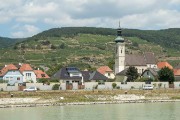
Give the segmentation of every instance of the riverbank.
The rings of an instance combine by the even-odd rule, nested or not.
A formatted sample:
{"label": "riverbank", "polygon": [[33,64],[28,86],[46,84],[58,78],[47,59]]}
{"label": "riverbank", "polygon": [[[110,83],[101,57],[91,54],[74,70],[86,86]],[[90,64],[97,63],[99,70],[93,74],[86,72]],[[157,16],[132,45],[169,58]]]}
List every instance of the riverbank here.
{"label": "riverbank", "polygon": [[[163,89],[165,90],[154,90],[150,91],[138,90],[127,90],[129,91],[121,90],[112,90],[106,91],[102,90],[102,91],[97,90],[93,91],[48,91],[28,92],[0,92],[0,108],[22,107],[27,107],[48,106],[53,106],[74,105],[83,105],[104,104],[112,104],[133,103],[145,103],[166,102],[180,102],[180,91],[178,90],[174,90],[166,89],[168,90]],[[13,97],[11,96],[13,93]]]}
{"label": "riverbank", "polygon": [[26,103],[18,104],[4,104],[2,105],[1,103],[0,108],[8,108],[23,107],[35,107],[50,106],[59,106],[74,105],[88,105],[103,104],[118,104],[133,103],[152,103],[167,102],[180,102],[180,100],[126,100],[122,101],[112,101],[96,102],[80,102],[64,103],[28,103],[24,104]]}

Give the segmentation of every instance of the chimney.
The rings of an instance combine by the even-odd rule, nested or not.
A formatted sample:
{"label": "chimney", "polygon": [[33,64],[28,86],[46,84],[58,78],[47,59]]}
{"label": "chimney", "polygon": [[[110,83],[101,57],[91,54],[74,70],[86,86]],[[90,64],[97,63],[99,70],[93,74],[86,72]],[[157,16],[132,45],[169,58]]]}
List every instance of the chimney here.
{"label": "chimney", "polygon": [[39,68],[38,69],[39,71]]}

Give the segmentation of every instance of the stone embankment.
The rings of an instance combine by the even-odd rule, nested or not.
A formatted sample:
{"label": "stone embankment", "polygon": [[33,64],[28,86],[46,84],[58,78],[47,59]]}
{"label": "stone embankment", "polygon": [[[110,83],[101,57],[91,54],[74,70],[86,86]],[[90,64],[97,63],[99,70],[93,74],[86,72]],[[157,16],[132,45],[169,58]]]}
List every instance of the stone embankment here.
{"label": "stone embankment", "polygon": [[38,98],[0,98],[0,108],[4,108],[19,107],[30,107],[47,106],[56,106],[73,105],[85,105],[102,104],[114,104],[131,103],[146,103],[163,102],[180,102],[180,100],[172,100],[167,98],[167,99],[160,98],[158,99],[149,98],[145,98],[145,96],[130,94],[132,95],[118,95],[111,97],[113,96],[87,96],[89,95],[85,96],[88,98],[93,97],[97,98],[97,101],[95,102],[69,102],[71,103],[64,102],[60,102],[56,100],[52,99],[47,99],[49,100],[43,99],[45,100]]}

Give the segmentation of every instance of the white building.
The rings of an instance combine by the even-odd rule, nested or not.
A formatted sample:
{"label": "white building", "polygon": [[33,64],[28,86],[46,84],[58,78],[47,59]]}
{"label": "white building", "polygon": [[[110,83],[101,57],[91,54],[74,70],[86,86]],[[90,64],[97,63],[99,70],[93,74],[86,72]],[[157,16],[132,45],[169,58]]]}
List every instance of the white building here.
{"label": "white building", "polygon": [[33,83],[34,83],[38,82],[36,80],[36,76],[33,69],[32,68],[29,64],[23,64],[19,67],[21,68],[19,69],[23,75],[23,82],[29,82],[33,81]]}
{"label": "white building", "polygon": [[127,55],[125,52],[125,41],[123,37],[122,39],[122,29],[119,27],[117,30],[117,38],[115,40],[116,45],[115,56],[115,74],[117,74],[121,72],[127,68],[131,66],[133,66],[137,68],[139,74],[144,73],[142,72],[148,68],[157,68],[157,61],[154,55],[154,53],[150,52],[145,53],[141,55]]}

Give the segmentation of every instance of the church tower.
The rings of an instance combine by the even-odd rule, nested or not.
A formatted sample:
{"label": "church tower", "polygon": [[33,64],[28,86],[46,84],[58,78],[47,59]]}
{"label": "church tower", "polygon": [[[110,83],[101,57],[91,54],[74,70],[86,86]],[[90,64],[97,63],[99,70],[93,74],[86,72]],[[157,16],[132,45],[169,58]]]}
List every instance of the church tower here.
{"label": "church tower", "polygon": [[119,28],[117,30],[117,38],[115,40],[116,45],[115,48],[115,74],[116,74],[124,70],[125,68],[125,45],[124,38],[122,38],[122,30],[119,23]]}

